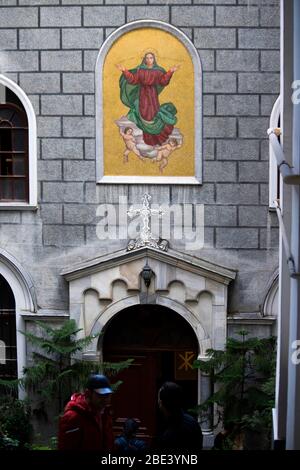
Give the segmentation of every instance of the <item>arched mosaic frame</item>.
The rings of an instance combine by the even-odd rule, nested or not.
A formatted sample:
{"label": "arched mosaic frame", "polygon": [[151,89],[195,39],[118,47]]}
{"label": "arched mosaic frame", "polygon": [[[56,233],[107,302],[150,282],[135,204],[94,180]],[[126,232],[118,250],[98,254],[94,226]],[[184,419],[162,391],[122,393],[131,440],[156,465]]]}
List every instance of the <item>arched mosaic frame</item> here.
{"label": "arched mosaic frame", "polygon": [[[99,52],[96,63],[95,75],[96,105],[96,183],[139,184],[202,184],[203,133],[202,78],[202,66],[200,58],[196,48],[187,36],[177,28],[167,23],[154,20],[138,20],[124,25],[112,33],[103,44]],[[104,151],[103,126],[104,122],[103,109],[103,81],[102,79],[105,59],[113,44],[123,35],[131,31],[142,28],[149,28],[160,29],[171,34],[179,40],[185,47],[190,55],[194,68],[194,149],[194,164],[195,172],[194,176],[108,176],[104,174]]]}

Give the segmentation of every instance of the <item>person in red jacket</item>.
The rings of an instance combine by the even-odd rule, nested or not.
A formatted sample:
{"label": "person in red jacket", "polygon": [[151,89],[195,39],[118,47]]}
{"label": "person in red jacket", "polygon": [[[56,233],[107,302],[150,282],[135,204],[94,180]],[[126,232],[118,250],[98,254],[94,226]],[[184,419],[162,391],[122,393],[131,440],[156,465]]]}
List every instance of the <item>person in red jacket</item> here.
{"label": "person in red jacket", "polygon": [[114,440],[112,426],[112,419],[110,409],[110,402],[112,391],[110,384],[106,376],[99,374],[92,374],[89,378],[84,393],[74,393],[65,408],[64,413],[59,422],[58,445],[58,450],[70,450],[95,451],[108,452],[113,450]]}

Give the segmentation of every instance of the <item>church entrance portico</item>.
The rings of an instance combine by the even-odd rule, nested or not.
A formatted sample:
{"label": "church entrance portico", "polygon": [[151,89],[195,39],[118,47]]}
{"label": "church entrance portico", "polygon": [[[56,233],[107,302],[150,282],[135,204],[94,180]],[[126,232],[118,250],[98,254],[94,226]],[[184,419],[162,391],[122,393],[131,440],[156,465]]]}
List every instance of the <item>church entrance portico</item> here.
{"label": "church entrance portico", "polygon": [[[140,419],[144,434],[150,439],[158,422],[156,402],[158,388],[166,379],[182,383],[187,400],[186,408],[191,408],[206,399],[210,391],[208,378],[187,366],[187,375],[182,374],[180,367],[183,363],[190,364],[196,357],[205,358],[207,348],[221,349],[225,346],[227,331],[227,291],[229,282],[235,278],[236,272],[193,256],[170,250],[166,252],[144,247],[133,251],[123,250],[84,262],[66,269],[62,273],[69,284],[70,317],[76,320],[84,335],[100,333],[84,354],[86,359],[101,361],[105,360],[133,358],[135,364],[123,372],[121,378],[123,382],[115,406],[115,418],[136,417]],[[149,266],[153,274],[149,286],[145,284],[142,274],[144,266]],[[210,422],[202,424],[203,432],[211,432]]]}

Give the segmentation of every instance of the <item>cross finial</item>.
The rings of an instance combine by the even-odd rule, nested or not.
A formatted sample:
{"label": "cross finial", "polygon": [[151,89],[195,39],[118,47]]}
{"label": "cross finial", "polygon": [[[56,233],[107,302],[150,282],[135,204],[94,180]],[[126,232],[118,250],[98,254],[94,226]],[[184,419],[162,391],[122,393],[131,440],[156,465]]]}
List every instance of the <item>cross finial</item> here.
{"label": "cross finial", "polygon": [[165,213],[160,209],[151,209],[150,202],[152,198],[150,194],[144,193],[142,200],[142,209],[136,209],[132,207],[127,211],[128,216],[131,217],[138,215],[142,216],[143,223],[140,235],[136,240],[130,240],[126,249],[130,250],[138,248],[145,246],[149,246],[166,251],[168,247],[168,243],[166,240],[162,240],[154,236],[151,231],[150,226],[150,221],[153,214],[163,215]]}

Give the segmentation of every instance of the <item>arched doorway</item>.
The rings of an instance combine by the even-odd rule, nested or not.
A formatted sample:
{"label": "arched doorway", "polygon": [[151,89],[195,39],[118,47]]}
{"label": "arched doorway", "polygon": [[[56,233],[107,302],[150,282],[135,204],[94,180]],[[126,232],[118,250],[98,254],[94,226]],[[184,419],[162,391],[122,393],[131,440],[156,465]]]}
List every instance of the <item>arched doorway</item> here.
{"label": "arched doorway", "polygon": [[0,379],[11,380],[17,378],[17,357],[16,334],[16,320],[15,299],[11,288],[8,283],[2,275],[0,275]]}
{"label": "arched doorway", "polygon": [[123,421],[129,417],[137,418],[140,422],[140,429],[146,439],[150,440],[161,427],[161,419],[157,405],[157,392],[162,383],[166,381],[175,381],[182,386],[185,398],[184,409],[194,408],[197,403],[198,393],[197,370],[192,369],[191,364],[198,354],[199,346],[195,333],[187,321],[171,309],[158,305],[151,305],[147,304],[129,307],[116,314],[105,328],[103,339],[103,361],[118,361],[130,358],[134,359],[134,364],[115,378],[124,381],[113,399],[113,405],[116,425],[115,429],[116,433],[120,430]]}

